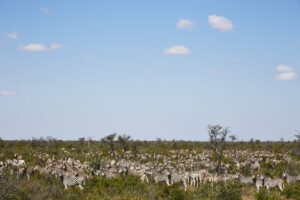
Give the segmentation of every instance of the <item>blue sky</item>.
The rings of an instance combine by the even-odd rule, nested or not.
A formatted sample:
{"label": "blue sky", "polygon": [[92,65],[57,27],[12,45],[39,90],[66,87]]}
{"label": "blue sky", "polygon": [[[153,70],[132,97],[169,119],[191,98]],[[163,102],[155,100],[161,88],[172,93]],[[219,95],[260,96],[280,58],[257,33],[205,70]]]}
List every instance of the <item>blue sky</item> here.
{"label": "blue sky", "polygon": [[0,0],[0,136],[5,139],[15,139],[50,136],[63,139],[76,139],[80,137],[90,137],[97,139],[111,133],[128,134],[137,139],[154,139],[159,138],[193,140],[207,140],[207,125],[220,124],[227,127],[243,141],[252,138],[264,140],[294,139],[295,130],[300,130],[300,86],[299,82],[300,66],[300,0],[263,0],[241,1],[235,0],[145,1],[105,1],[95,0],[85,1],[63,0]]}

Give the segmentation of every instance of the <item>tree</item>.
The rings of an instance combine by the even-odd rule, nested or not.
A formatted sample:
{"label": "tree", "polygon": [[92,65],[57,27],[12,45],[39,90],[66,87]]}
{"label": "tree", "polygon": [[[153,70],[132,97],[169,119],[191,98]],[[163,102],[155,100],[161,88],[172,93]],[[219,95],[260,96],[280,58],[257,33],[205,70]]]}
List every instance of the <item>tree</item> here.
{"label": "tree", "polygon": [[297,140],[298,145],[297,146],[295,151],[296,155],[298,155],[299,157],[300,153],[300,132],[297,131],[297,135],[296,133],[295,136]]}
{"label": "tree", "polygon": [[105,143],[106,145],[107,143],[109,147],[111,152],[112,152],[114,156],[115,154],[115,146],[114,142],[115,144],[115,139],[117,135],[118,134],[115,133],[108,135],[101,139],[101,141]]}
{"label": "tree", "polygon": [[208,127],[208,131],[210,142],[212,148],[216,159],[217,165],[216,171],[219,176],[221,173],[221,165],[223,157],[223,152],[225,148],[226,137],[229,132],[228,128],[223,128],[222,126],[218,125],[209,125]]}
{"label": "tree", "polygon": [[123,147],[121,148],[125,151],[128,151],[129,149],[129,142],[131,138],[131,136],[127,135],[119,135],[118,138],[118,143]]}
{"label": "tree", "polygon": [[78,137],[78,140],[81,146],[83,146],[85,142],[85,138],[84,137],[80,137],[79,139]]}
{"label": "tree", "polygon": [[297,131],[297,134],[295,136],[298,142],[300,142],[300,132]]}
{"label": "tree", "polygon": [[237,140],[237,136],[235,135],[230,135],[229,138],[230,138],[232,143],[233,143],[234,153],[235,159],[236,157],[236,146],[235,141]]}

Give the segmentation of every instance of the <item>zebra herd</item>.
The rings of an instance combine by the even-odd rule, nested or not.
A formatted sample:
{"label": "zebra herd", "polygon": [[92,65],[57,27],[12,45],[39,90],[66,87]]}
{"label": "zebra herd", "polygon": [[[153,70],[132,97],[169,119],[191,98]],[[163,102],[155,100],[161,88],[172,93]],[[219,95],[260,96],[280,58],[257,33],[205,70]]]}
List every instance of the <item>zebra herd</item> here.
{"label": "zebra herd", "polygon": [[[283,191],[284,189],[284,182],[282,179],[278,178],[272,179],[263,175],[257,175],[250,177],[246,177],[239,174],[238,173],[236,177],[241,183],[246,184],[253,184],[259,192],[259,189],[262,187],[266,187],[267,190],[278,187],[280,191]],[[300,182],[300,175],[296,176],[290,176],[287,172],[283,172],[283,178],[286,180],[287,184],[292,184],[298,182]]]}
{"label": "zebra herd", "polygon": [[[209,182],[213,185],[215,183],[221,181],[234,180],[239,180],[243,184],[254,185],[258,192],[260,188],[264,187],[268,190],[278,187],[279,190],[282,191],[284,190],[284,180],[278,178],[272,179],[263,175],[256,175],[248,177],[242,175],[237,172],[235,176],[228,174],[223,176],[219,176],[208,173],[206,170],[201,170],[197,171],[187,172],[182,173],[160,174],[155,174],[153,178],[154,178],[155,183],[161,182],[165,182],[169,186],[175,183],[181,182],[183,184],[185,192],[189,184],[192,187],[197,187],[203,183]],[[285,172],[283,172],[283,178],[286,180],[287,184],[292,184],[300,181],[300,175],[296,176],[291,176]]]}
{"label": "zebra herd", "polygon": [[[277,162],[284,162],[288,161],[287,156],[282,155],[279,161],[275,159],[275,154],[264,152],[238,152],[239,157],[251,157],[243,161],[235,158],[233,164],[226,163],[221,166],[224,167],[223,174],[219,176],[210,172],[216,171],[215,164],[210,158],[211,156],[209,151],[204,151],[200,153],[195,152],[191,153],[188,151],[181,151],[177,152],[172,152],[168,155],[153,154],[153,155],[147,153],[138,155],[137,158],[132,158],[130,153],[125,153],[117,157],[110,159],[104,159],[99,162],[93,164],[88,161],[81,162],[71,157],[67,157],[58,159],[55,156],[44,153],[37,153],[35,156],[41,164],[29,166],[20,155],[15,155],[13,159],[7,159],[4,161],[0,161],[0,179],[3,172],[16,175],[18,179],[25,175],[30,182],[29,176],[34,173],[38,173],[42,175],[52,175],[60,178],[65,189],[69,187],[78,186],[82,190],[86,181],[93,176],[100,176],[107,179],[130,175],[137,177],[143,182],[147,183],[151,181],[157,183],[162,182],[168,186],[175,184],[181,184],[186,192],[189,187],[198,187],[205,182],[213,185],[218,182],[225,182],[229,180],[237,180],[244,184],[253,185],[258,190],[263,187],[269,189],[277,187],[282,191],[284,190],[284,179],[288,185],[300,181],[300,176],[292,176],[285,172],[282,175],[283,179],[277,178],[272,179],[264,175],[258,175],[246,177],[238,173],[229,175],[228,171],[240,171],[247,166],[251,167],[251,174],[257,174],[260,170],[260,163],[267,162],[272,163],[275,169]],[[228,158],[233,155],[229,152],[226,152]],[[100,156],[95,153],[95,157]],[[266,159],[263,162],[262,158]]]}

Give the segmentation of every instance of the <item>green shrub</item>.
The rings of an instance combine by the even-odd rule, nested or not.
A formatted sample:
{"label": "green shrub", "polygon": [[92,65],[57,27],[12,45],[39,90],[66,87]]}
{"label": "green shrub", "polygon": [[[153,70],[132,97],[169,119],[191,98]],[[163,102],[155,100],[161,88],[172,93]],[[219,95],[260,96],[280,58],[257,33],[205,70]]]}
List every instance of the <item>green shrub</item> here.
{"label": "green shrub", "polygon": [[296,200],[300,200],[300,183],[296,183],[296,184],[289,185],[285,184],[284,194],[287,198]]}
{"label": "green shrub", "polygon": [[279,194],[277,193],[272,193],[267,191],[267,189],[263,188],[264,189],[260,189],[260,191],[255,195],[256,199],[257,200],[281,200],[281,198]]}

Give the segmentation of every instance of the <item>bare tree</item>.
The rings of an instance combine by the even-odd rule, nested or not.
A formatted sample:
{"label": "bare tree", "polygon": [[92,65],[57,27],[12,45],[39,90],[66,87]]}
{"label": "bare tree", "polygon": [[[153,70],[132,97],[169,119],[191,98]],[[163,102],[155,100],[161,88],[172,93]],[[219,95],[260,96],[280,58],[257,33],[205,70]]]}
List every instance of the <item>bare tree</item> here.
{"label": "bare tree", "polygon": [[226,137],[229,132],[228,128],[223,128],[222,126],[218,125],[209,125],[208,128],[208,132],[210,140],[210,143],[214,153],[216,159],[217,165],[216,171],[219,176],[221,173],[221,165],[223,157],[223,152],[225,147]]}

